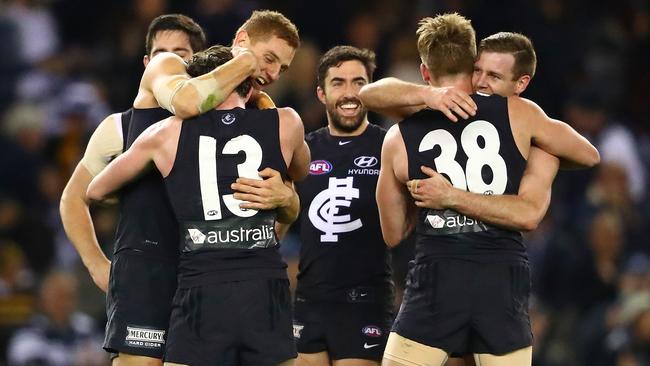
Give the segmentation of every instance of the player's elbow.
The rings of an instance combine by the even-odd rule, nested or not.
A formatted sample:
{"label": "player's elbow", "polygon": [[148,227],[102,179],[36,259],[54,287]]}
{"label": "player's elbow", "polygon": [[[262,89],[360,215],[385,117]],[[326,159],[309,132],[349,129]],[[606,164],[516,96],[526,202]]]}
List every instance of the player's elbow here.
{"label": "player's elbow", "polygon": [[391,248],[395,247],[400,244],[403,239],[404,239],[404,235],[403,235],[395,230],[385,229],[387,228],[382,227],[382,233],[384,241],[389,248]]}
{"label": "player's elbow", "polygon": [[542,220],[544,216],[545,211],[537,208],[531,207],[524,213],[516,216],[513,220],[518,230],[526,232],[536,230]]}
{"label": "player's elbow", "polygon": [[199,111],[195,103],[190,103],[189,101],[185,101],[181,100],[183,98],[178,98],[178,101],[174,100],[172,103],[173,111],[174,115],[183,120],[191,118],[198,115]]}
{"label": "player's elbow", "polygon": [[88,188],[86,194],[87,198],[92,201],[101,201],[105,199],[106,197],[104,193],[99,189],[96,184],[91,183]]}

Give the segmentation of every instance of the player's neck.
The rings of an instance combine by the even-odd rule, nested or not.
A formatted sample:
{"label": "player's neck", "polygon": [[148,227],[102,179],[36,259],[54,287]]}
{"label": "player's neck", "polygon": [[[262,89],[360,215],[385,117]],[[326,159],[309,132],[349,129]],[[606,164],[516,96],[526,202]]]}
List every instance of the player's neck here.
{"label": "player's neck", "polygon": [[330,135],[335,136],[339,136],[343,137],[350,136],[357,136],[362,134],[366,129],[369,124],[367,117],[361,122],[361,123],[358,128],[353,131],[346,131],[336,128],[332,123],[328,123],[328,128]]}
{"label": "player's neck", "polygon": [[226,110],[233,109],[238,107],[241,108],[245,108],[245,105],[246,99],[242,97],[238,94],[236,92],[233,92],[220,104],[214,109],[218,110]]}
{"label": "player's neck", "polygon": [[471,95],[474,91],[472,85],[471,75],[463,74],[455,74],[457,75],[444,76],[433,78],[429,81],[429,85],[436,87],[454,87],[464,91]]}

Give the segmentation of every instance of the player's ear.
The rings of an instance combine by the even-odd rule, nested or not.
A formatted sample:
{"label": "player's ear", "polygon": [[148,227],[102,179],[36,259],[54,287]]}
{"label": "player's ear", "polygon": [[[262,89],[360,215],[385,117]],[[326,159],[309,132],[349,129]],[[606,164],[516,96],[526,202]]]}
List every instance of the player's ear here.
{"label": "player's ear", "polygon": [[515,83],[515,93],[518,95],[524,92],[527,87],[528,86],[531,79],[530,75],[522,75]]}
{"label": "player's ear", "polygon": [[145,68],[146,68],[146,67],[150,61],[150,59],[148,55],[144,55],[143,60],[143,64]]}
{"label": "player's ear", "polygon": [[246,30],[238,30],[236,34],[234,39],[233,40],[233,46],[243,47],[247,48],[250,44],[250,38]]}
{"label": "player's ear", "polygon": [[319,86],[317,86],[317,96],[321,103],[326,104],[326,99],[324,90]]}
{"label": "player's ear", "polygon": [[428,84],[431,79],[431,76],[429,70],[425,64],[423,63],[420,64],[420,69],[421,75],[424,81]]}

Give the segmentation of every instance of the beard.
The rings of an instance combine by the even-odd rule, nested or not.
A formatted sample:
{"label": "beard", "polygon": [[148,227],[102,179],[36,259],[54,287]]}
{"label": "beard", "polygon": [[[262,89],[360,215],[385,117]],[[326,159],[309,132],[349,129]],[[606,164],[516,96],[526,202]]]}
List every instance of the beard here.
{"label": "beard", "polygon": [[[356,131],[365,119],[367,114],[367,110],[359,100],[355,98],[347,98],[340,100],[334,104],[327,104],[326,110],[331,124],[338,130],[349,133]],[[351,101],[359,104],[359,112],[354,116],[349,117],[341,115],[337,107]]]}

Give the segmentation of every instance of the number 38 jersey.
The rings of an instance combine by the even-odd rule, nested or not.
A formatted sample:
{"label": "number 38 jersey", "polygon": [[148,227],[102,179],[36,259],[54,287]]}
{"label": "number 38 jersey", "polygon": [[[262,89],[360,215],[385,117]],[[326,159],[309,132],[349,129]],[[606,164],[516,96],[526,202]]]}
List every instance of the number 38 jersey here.
{"label": "number 38 jersey", "polygon": [[[420,168],[422,165],[431,167],[444,176],[457,188],[475,193],[488,195],[517,194],[520,181],[527,163],[516,146],[511,129],[506,98],[495,96],[472,95],[479,109],[475,117],[455,123],[448,120],[441,112],[425,109],[400,122],[399,127],[407,150],[409,179],[426,179]],[[436,210],[421,208],[418,212],[418,221],[416,225],[416,260],[434,257],[457,257],[475,260],[526,260],[526,252],[519,232],[498,228],[451,210]]]}
{"label": "number 38 jersey", "polygon": [[183,121],[175,161],[171,172],[165,179],[167,190],[180,230],[179,286],[188,287],[218,282],[266,278],[286,278],[286,265],[282,260],[278,251],[278,244],[274,229],[276,211],[243,210],[238,206],[243,202],[234,199],[231,185],[238,177],[259,178],[258,171],[267,167],[273,168],[286,177],[287,168],[282,155],[279,138],[279,120],[277,110],[247,110],[236,108],[231,110],[215,110],[195,118]]}
{"label": "number 38 jersey", "polygon": [[311,152],[310,172],[307,178],[296,184],[301,203],[300,226],[301,245],[297,292],[298,295],[310,300],[345,302],[347,296],[355,297],[355,289],[360,288],[359,292],[371,294],[378,301],[388,298],[392,289],[391,284],[390,255],[382,237],[375,194],[380,165],[381,148],[386,130],[370,123],[361,135],[348,137],[330,135],[328,127],[324,127],[307,135],[306,140]]}

